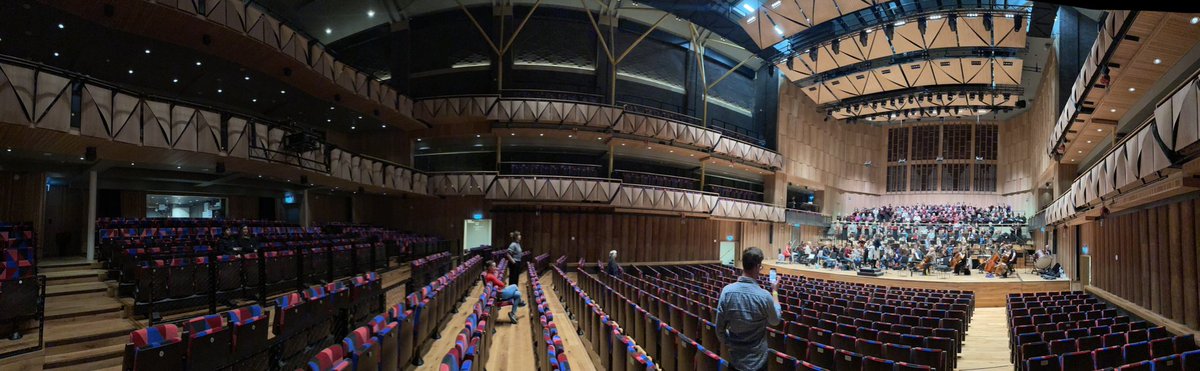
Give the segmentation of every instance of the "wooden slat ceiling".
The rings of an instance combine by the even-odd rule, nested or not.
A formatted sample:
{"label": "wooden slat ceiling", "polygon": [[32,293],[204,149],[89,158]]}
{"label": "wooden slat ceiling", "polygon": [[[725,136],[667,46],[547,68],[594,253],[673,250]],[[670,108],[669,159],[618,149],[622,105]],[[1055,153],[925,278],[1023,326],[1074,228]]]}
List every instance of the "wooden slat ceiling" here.
{"label": "wooden slat ceiling", "polygon": [[839,53],[833,53],[832,43],[825,43],[818,47],[817,57],[814,61],[808,53],[802,53],[793,57],[790,69],[785,62],[778,65],[779,69],[792,81],[798,81],[818,74],[868,61],[887,58],[906,53],[939,49],[969,47],[985,48],[989,47],[1023,49],[1026,45],[1025,22],[1020,29],[1015,27],[1015,19],[1002,16],[993,17],[993,31],[987,31],[983,25],[982,17],[960,17],[958,23],[958,32],[952,31],[948,23],[948,19],[944,17],[928,20],[925,34],[920,32],[917,21],[910,20],[896,27],[891,44],[884,33],[873,30],[867,33],[867,44],[862,43],[859,35],[850,35],[839,40]]}
{"label": "wooden slat ceiling", "polygon": [[850,98],[898,90],[931,86],[964,84],[1002,86],[1020,86],[1023,60],[1014,58],[944,58],[887,66],[823,81],[803,88],[804,92],[817,104],[829,104]]}
{"label": "wooden slat ceiling", "polygon": [[1094,108],[1093,112],[1088,114],[1082,109],[1071,129],[1066,135],[1067,140],[1062,162],[1077,163],[1099,146],[1110,143],[1114,137],[1110,135],[1118,123],[1141,98],[1190,50],[1200,41],[1200,25],[1191,24],[1190,20],[1198,14],[1151,12],[1140,12],[1128,32],[1129,37],[1122,40],[1110,61],[1109,84],[1103,88],[1097,84],[1083,100],[1085,107]]}

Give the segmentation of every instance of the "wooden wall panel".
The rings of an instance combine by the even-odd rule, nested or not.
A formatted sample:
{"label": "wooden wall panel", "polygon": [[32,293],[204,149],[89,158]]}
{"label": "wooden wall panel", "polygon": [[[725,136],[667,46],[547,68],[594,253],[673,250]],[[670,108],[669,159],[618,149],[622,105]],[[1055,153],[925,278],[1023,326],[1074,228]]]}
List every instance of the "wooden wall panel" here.
{"label": "wooden wall panel", "polygon": [[346,195],[338,195],[318,194],[310,192],[308,198],[310,203],[309,206],[311,225],[316,226],[337,222],[344,223],[352,222],[351,207],[351,198]]}
{"label": "wooden wall panel", "polygon": [[[572,263],[582,257],[590,262],[606,259],[609,250],[617,250],[620,262],[649,262],[718,260],[718,244],[729,234],[742,241],[737,229],[752,230],[754,243],[766,237],[766,223],[744,229],[739,225],[754,223],[722,220],[685,218],[670,216],[611,213],[600,211],[553,211],[499,210],[491,212],[493,219],[493,240],[495,244],[505,246],[510,242],[508,235],[512,230],[522,231],[524,248],[536,255],[549,252],[554,259],[565,254]],[[751,242],[739,241],[739,245],[748,246]]]}
{"label": "wooden wall panel", "polygon": [[124,218],[144,218],[146,215],[146,191],[121,190],[121,197],[120,205],[121,209],[121,216]]}
{"label": "wooden wall panel", "polygon": [[1199,260],[1200,248],[1197,244],[1197,214],[1200,199],[1192,198],[1109,216],[1102,221],[1091,221],[1079,227],[1094,230],[1096,238],[1091,243],[1093,280],[1092,285],[1157,314],[1195,330],[1200,329],[1200,295],[1197,283],[1200,279]]}
{"label": "wooden wall panel", "polygon": [[[885,189],[885,155],[886,133],[884,128],[871,125],[850,125],[843,122],[824,121],[825,115],[796,84],[781,84],[778,111],[778,134],[779,152],[785,159],[782,172],[787,174],[787,181],[796,184],[811,185],[819,189],[830,187],[849,192],[872,194],[882,194]],[[871,168],[862,165],[869,160],[877,165]]]}
{"label": "wooden wall panel", "polygon": [[1058,112],[1062,107],[1057,97],[1058,93],[1057,57],[1051,50],[1037,91],[1025,97],[1029,102],[1029,109],[1000,124],[998,162],[999,194],[1010,194],[1035,190],[1042,173],[1055,164],[1048,155],[1047,140],[1058,117]]}
{"label": "wooden wall panel", "polygon": [[45,173],[36,172],[0,171],[0,221],[11,222],[28,222],[33,223],[35,232],[39,239],[37,253],[41,254],[44,233],[43,226],[43,205],[45,197]]}

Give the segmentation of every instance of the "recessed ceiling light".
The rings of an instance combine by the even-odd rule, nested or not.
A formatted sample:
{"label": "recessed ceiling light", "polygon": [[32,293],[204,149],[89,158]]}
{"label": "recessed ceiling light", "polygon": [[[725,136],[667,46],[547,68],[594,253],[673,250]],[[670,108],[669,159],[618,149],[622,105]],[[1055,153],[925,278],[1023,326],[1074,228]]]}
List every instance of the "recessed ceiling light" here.
{"label": "recessed ceiling light", "polygon": [[363,117],[362,116],[358,116],[357,119],[363,119]]}
{"label": "recessed ceiling light", "polygon": [[130,166],[135,166],[135,164],[136,163],[132,162],[131,161]]}
{"label": "recessed ceiling light", "polygon": [[1075,159],[1071,159],[1072,162],[1077,161]]}
{"label": "recessed ceiling light", "polygon": [[350,128],[351,130],[355,130],[356,128],[355,126],[351,126]]}
{"label": "recessed ceiling light", "polygon": [[602,140],[602,137],[597,137],[597,140]]}
{"label": "recessed ceiling light", "polygon": [[332,33],[332,29],[330,28],[326,28],[325,31],[326,34],[330,34]]}
{"label": "recessed ceiling light", "polygon": [[625,143],[621,143],[622,146],[625,146]]}
{"label": "recessed ceiling light", "polygon": [[416,140],[417,142],[421,142],[422,140],[421,138],[417,138]]}
{"label": "recessed ceiling light", "polygon": [[79,158],[81,161],[85,160],[85,157],[81,157]]}
{"label": "recessed ceiling light", "polygon": [[[1192,17],[1190,21],[1191,24],[1196,24],[1200,23],[1200,17]],[[60,27],[61,29],[61,25],[60,23]]]}
{"label": "recessed ceiling light", "polygon": [[177,78],[173,78],[175,79],[172,79],[172,83],[178,83],[179,80]]}
{"label": "recessed ceiling light", "polygon": [[7,152],[12,152],[12,149],[11,148],[7,148],[6,151]]}
{"label": "recessed ceiling light", "polygon": [[673,150],[669,150],[669,153],[673,153]]}
{"label": "recessed ceiling light", "polygon": [[387,125],[385,124],[381,124],[381,128],[387,128]]}
{"label": "recessed ceiling light", "polygon": [[[60,24],[57,24],[57,28],[60,29],[64,29],[65,27],[66,26],[62,23],[58,23]],[[1195,23],[1194,21],[1193,23]]]}
{"label": "recessed ceiling light", "polygon": [[1162,60],[1158,58],[1155,58],[1153,61],[1154,64],[1157,65],[1162,63]]}
{"label": "recessed ceiling light", "polygon": [[327,122],[332,122],[332,119],[327,119]]}
{"label": "recessed ceiling light", "polygon": [[261,178],[262,178],[262,175],[259,175],[256,177]]}
{"label": "recessed ceiling light", "polygon": [[1082,153],[1082,151],[1080,150],[1078,151],[1076,152],[1078,153]]}
{"label": "recessed ceiling light", "polygon": [[515,133],[510,133],[510,136],[515,136]]}
{"label": "recessed ceiling light", "polygon": [[330,106],[329,108],[330,110],[334,110],[335,108],[334,106]]}
{"label": "recessed ceiling light", "polygon": [[375,15],[375,11],[373,10],[368,10],[367,12],[367,16],[373,18]]}
{"label": "recessed ceiling light", "polygon": [[1115,108],[1111,108],[1110,111],[1111,112],[1115,113],[1116,111],[1116,109]]}
{"label": "recessed ceiling light", "polygon": [[1085,141],[1089,144],[1090,144],[1093,142],[1090,140]]}
{"label": "recessed ceiling light", "polygon": [[1135,92],[1137,88],[1131,87],[1127,90],[1130,92]]}
{"label": "recessed ceiling light", "polygon": [[252,98],[252,102],[256,103],[257,101],[257,99],[256,98]]}
{"label": "recessed ceiling light", "polygon": [[54,52],[53,55],[54,57],[58,57],[61,55],[57,52]]}
{"label": "recessed ceiling light", "polygon": [[694,154],[689,154],[689,157],[694,157]]}
{"label": "recessed ceiling light", "polygon": [[648,151],[649,149],[653,149],[652,148],[651,146],[647,146]]}
{"label": "recessed ceiling light", "polygon": [[151,54],[151,50],[149,49],[145,49],[144,52],[146,54]]}
{"label": "recessed ceiling light", "polygon": [[181,166],[178,166],[175,168],[180,169],[181,169]]}
{"label": "recessed ceiling light", "polygon": [[1097,132],[1102,132],[1103,129],[1097,129]]}
{"label": "recessed ceiling light", "polygon": [[202,62],[200,61],[196,61],[195,64],[197,66],[202,66]]}
{"label": "recessed ceiling light", "polygon": [[244,76],[244,80],[248,80],[246,81],[250,80],[250,76],[246,75],[248,76]]}
{"label": "recessed ceiling light", "polygon": [[223,89],[217,89],[217,93],[223,93]]}
{"label": "recessed ceiling light", "polygon": [[127,71],[129,75],[130,74],[133,74],[134,72],[135,71],[131,69]]}
{"label": "recessed ceiling light", "polygon": [[544,136],[544,133],[539,133],[539,136]]}

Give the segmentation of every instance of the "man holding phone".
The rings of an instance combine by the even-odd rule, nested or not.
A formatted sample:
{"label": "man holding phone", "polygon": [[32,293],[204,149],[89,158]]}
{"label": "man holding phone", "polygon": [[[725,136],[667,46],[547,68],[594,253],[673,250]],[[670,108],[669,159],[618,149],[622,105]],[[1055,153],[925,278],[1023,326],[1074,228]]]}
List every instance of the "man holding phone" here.
{"label": "man holding phone", "polygon": [[757,280],[760,276],[761,265],[764,258],[763,252],[755,246],[743,251],[742,258],[743,272],[736,282],[725,286],[721,293],[717,308],[716,323],[718,339],[729,348],[729,362],[734,369],[740,371],[752,371],[767,370],[768,363],[767,327],[776,326],[781,322],[781,309],[777,295],[777,275],[773,268],[769,274],[770,292],[760,287]]}

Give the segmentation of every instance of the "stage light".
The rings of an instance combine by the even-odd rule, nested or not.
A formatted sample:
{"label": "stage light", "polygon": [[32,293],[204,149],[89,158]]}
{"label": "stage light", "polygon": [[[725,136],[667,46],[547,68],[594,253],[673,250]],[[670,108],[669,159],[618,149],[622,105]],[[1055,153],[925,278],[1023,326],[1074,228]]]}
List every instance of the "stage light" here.
{"label": "stage light", "polygon": [[327,28],[326,27],[325,32],[327,35],[332,33],[332,29],[331,28]]}
{"label": "stage light", "polygon": [[883,26],[884,33],[886,38],[890,41],[893,39],[894,33],[894,26],[891,24],[887,24]]}
{"label": "stage light", "polygon": [[817,62],[818,54],[818,50],[815,48],[810,48],[809,52],[809,58],[815,62],[816,60]]}
{"label": "stage light", "polygon": [[831,49],[833,54],[840,54],[840,39],[834,39],[831,43]]}
{"label": "stage light", "polygon": [[919,17],[917,20],[918,30],[923,37],[926,33],[927,27],[927,19],[924,17]]}
{"label": "stage light", "polygon": [[369,10],[367,11],[367,15],[369,18],[373,18],[375,15],[375,11],[371,10]]}
{"label": "stage light", "polygon": [[952,32],[957,32],[957,20],[958,18],[957,14],[950,14],[947,20],[949,27]]}
{"label": "stage light", "polygon": [[983,17],[983,25],[985,30],[989,32],[993,31],[993,16],[990,14],[984,14]]}
{"label": "stage light", "polygon": [[861,46],[867,46],[867,31],[860,31],[859,38],[859,39]]}
{"label": "stage light", "polygon": [[[1023,29],[1023,24],[1024,16],[1022,15],[1017,15],[1019,16],[1015,16],[1014,25],[1014,30],[1019,32],[1019,31]],[[1010,14],[1006,16],[1012,16],[1014,15]]]}

